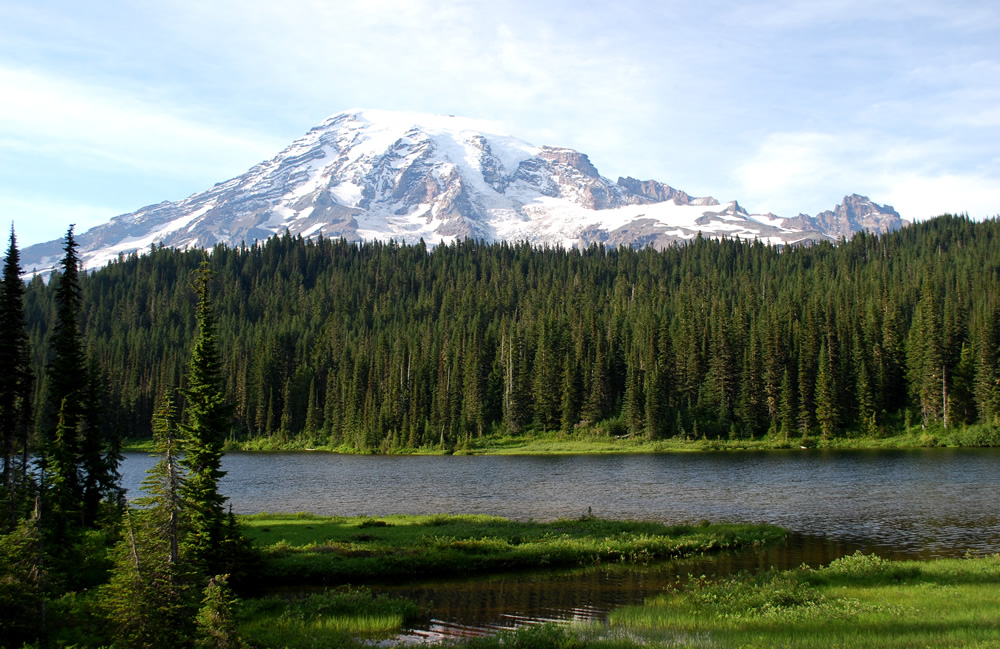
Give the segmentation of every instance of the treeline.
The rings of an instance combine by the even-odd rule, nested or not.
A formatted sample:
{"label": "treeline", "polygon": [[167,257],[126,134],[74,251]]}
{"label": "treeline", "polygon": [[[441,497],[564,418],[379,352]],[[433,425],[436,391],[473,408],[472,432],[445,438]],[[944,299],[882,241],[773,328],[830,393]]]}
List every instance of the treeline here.
{"label": "treeline", "polygon": [[[431,446],[455,449],[481,436],[561,429],[571,435],[582,429],[651,438],[882,435],[908,424],[950,428],[977,423],[996,428],[1000,416],[1000,223],[945,215],[880,237],[863,233],[837,245],[779,248],[756,242],[701,239],[661,251],[593,246],[583,251],[467,241],[435,247],[280,236],[258,245],[185,252],[160,247],[125,257],[81,278],[83,339],[107,389],[105,411],[116,432],[127,437],[147,436],[158,398],[180,384],[195,328],[196,302],[189,286],[205,258],[211,269],[226,392],[235,406],[231,439],[292,440],[376,453]],[[59,275],[47,284],[36,278],[27,286],[26,311],[36,369],[43,366]]]}

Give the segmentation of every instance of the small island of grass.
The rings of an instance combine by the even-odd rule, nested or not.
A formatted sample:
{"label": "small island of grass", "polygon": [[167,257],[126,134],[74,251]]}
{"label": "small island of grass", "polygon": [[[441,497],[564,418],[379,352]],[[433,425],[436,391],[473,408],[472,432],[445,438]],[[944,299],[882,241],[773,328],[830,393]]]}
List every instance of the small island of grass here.
{"label": "small island of grass", "polygon": [[271,585],[335,584],[404,578],[425,575],[460,575],[613,562],[638,562],[765,546],[783,539],[785,532],[775,526],[730,524],[667,525],[653,522],[614,521],[585,516],[579,519],[548,522],[522,522],[486,515],[454,515],[362,517],[323,517],[306,514],[262,514],[243,517],[244,533],[262,553],[262,566],[254,575],[255,582]]}

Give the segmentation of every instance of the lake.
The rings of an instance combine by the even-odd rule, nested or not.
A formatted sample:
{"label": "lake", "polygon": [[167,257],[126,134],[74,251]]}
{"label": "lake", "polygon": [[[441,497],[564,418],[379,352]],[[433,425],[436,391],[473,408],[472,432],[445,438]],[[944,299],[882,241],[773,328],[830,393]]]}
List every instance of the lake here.
{"label": "lake", "polygon": [[[717,521],[773,523],[794,532],[786,545],[757,554],[689,565],[668,564],[637,569],[606,568],[545,574],[507,575],[485,580],[452,580],[400,586],[384,585],[376,590],[406,595],[424,604],[434,602],[430,618],[410,639],[421,640],[475,633],[546,619],[599,618],[613,606],[640,601],[663,588],[677,574],[695,574],[824,563],[858,549],[900,559],[1000,552],[1000,449],[922,449],[916,450],[840,451],[811,450],[615,455],[526,456],[357,456],[320,453],[227,453],[220,487],[237,513],[306,511],[323,515],[369,515],[445,513],[483,513],[518,519],[550,520],[592,513],[600,517],[678,522]],[[154,458],[142,453],[128,453],[122,467],[124,485],[133,497]]]}

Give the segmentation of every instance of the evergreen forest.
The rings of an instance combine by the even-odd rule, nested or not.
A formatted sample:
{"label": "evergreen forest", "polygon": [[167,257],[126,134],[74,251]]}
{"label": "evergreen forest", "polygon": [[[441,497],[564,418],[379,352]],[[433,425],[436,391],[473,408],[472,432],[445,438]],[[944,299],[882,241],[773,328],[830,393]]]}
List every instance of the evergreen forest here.
{"label": "evergreen forest", "polygon": [[[197,330],[198,302],[192,286],[204,261],[214,277],[204,288],[215,308],[224,390],[233,407],[228,442],[263,440],[360,452],[457,451],[482,438],[556,431],[649,439],[710,439],[879,437],[905,427],[976,430],[970,444],[1000,445],[1000,222],[947,215],[880,236],[862,233],[835,245],[776,247],[755,241],[698,239],[663,250],[601,247],[573,250],[467,240],[437,247],[278,236],[251,246],[180,251],[161,247],[123,257],[92,273],[80,273],[80,332],[111,439],[147,437],[165,395],[180,387]],[[24,292],[26,328],[34,361],[36,421],[40,421],[53,373],[44,373],[59,306],[60,272],[46,282],[33,277]]]}

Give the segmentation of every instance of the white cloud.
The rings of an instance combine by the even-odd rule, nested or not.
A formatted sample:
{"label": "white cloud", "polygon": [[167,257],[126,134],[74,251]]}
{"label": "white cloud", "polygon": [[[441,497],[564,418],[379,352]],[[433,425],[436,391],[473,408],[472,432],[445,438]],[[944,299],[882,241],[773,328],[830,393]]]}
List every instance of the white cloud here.
{"label": "white cloud", "polygon": [[946,213],[956,214],[965,213],[977,220],[1000,215],[1000,178],[977,175],[960,176],[946,173],[939,175],[908,175],[886,178],[885,202],[893,205],[902,216],[911,220],[922,220]]}
{"label": "white cloud", "polygon": [[735,170],[736,193],[750,210],[756,212],[772,212],[789,217],[800,211],[812,214],[833,207],[846,193],[862,193],[879,203],[890,204],[906,219],[919,220],[945,213],[968,212],[974,219],[1000,214],[1000,178],[996,172],[948,163],[951,144],[948,140],[917,140],[870,132],[823,133],[819,132],[775,133],[765,138],[756,151]]}
{"label": "white cloud", "polygon": [[232,129],[214,127],[205,120],[183,114],[173,106],[153,105],[121,90],[85,84],[28,70],[0,66],[0,92],[6,99],[0,103],[0,147],[21,154],[29,151],[73,164],[118,166],[175,176],[217,174],[223,169],[235,171],[248,161],[256,162],[276,152],[277,141]]}

